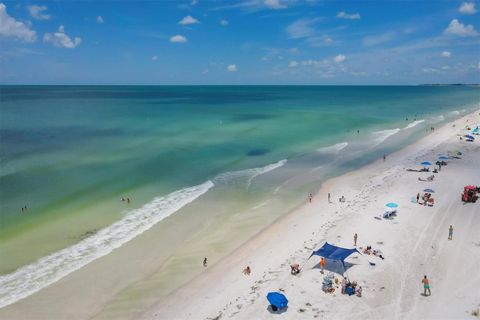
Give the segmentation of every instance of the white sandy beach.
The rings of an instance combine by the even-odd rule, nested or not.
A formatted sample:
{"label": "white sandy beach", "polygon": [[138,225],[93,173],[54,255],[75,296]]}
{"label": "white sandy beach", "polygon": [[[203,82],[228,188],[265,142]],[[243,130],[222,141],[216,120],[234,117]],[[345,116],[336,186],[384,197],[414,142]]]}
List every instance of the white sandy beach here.
{"label": "white sandy beach", "polygon": [[[128,295],[121,296],[127,282],[162,287],[154,275],[162,273],[163,261],[151,246],[154,232],[148,232],[109,255],[95,261],[46,288],[28,297],[0,310],[0,319],[268,319],[341,318],[406,319],[471,318],[471,312],[480,308],[480,231],[480,204],[463,204],[459,199],[465,185],[480,184],[480,143],[460,141],[458,135],[463,133],[466,125],[480,122],[480,115],[477,111],[430,133],[416,143],[388,156],[385,162],[381,159],[365,167],[326,182],[311,203],[306,203],[263,230],[223,259],[204,268],[198,260],[198,276],[163,300],[150,296],[146,299],[136,297],[135,305],[131,307]],[[358,282],[363,288],[363,297],[340,295],[338,288],[334,294],[326,294],[320,289],[323,277],[318,266],[321,257],[315,256],[306,262],[312,251],[321,247],[324,242],[351,248],[354,233],[358,233],[358,247],[370,245],[384,253],[385,260],[366,255],[353,255],[346,260],[353,265],[347,271],[350,279]],[[418,177],[426,178],[430,173],[406,172],[406,168],[420,169],[419,162],[426,160],[434,162],[439,154],[445,154],[449,150],[463,151],[462,159],[449,160],[432,183],[419,181]],[[282,289],[289,300],[289,307],[279,315],[269,312],[266,293]],[[434,189],[435,207],[426,207],[411,202],[411,198],[426,188]],[[384,212],[387,202],[399,203],[398,216],[392,220],[374,219]],[[432,295],[424,298],[420,281],[425,273],[431,281]],[[290,264],[296,262],[304,266],[299,276],[290,275]],[[447,241],[449,224],[454,226],[453,241]],[[327,269],[343,272],[338,266],[327,262]],[[243,275],[242,270],[248,265],[253,269],[250,276]],[[344,194],[346,203],[339,203],[338,198]],[[332,203],[327,202],[327,193],[332,195]],[[172,227],[172,239],[178,240]],[[376,266],[370,266],[368,261],[374,262]]]}
{"label": "white sandy beach", "polygon": [[[480,114],[476,112],[435,130],[416,143],[388,156],[385,162],[381,159],[361,169],[328,181],[315,196],[312,203],[307,203],[272,225],[215,265],[207,267],[202,275],[144,313],[143,319],[294,319],[315,318],[348,319],[356,317],[374,319],[470,319],[472,312],[480,307],[480,204],[463,204],[459,199],[465,185],[480,184],[480,144],[461,141],[458,136],[464,133],[465,125],[480,122]],[[315,256],[307,261],[312,251],[321,247],[325,242],[349,248],[353,247],[353,233],[358,233],[358,247],[371,246],[382,251],[386,260],[372,256],[354,254],[345,261],[353,264],[347,271],[349,278],[358,282],[363,288],[363,297],[341,295],[338,288],[334,294],[326,294],[320,289],[323,277],[317,265],[321,257]],[[406,172],[407,168],[420,169],[419,162],[426,160],[435,162],[439,154],[444,154],[449,150],[463,151],[462,159],[449,160],[432,182],[418,181],[419,177],[425,178],[432,173]],[[289,307],[279,315],[269,311],[266,293],[282,289],[289,300]],[[426,188],[434,189],[435,206],[428,207],[412,202],[411,198]],[[385,209],[384,205],[392,201],[399,204],[398,216],[392,220],[376,219]],[[432,295],[425,298],[421,281],[424,275],[429,276]],[[289,265],[296,262],[304,266],[299,276],[291,276]],[[242,275],[242,269],[248,265],[253,270],[250,276]],[[454,227],[453,241],[447,240],[449,225]],[[327,262],[326,268],[342,272],[337,266]],[[337,202],[341,194],[347,198],[345,203]],[[332,204],[327,201],[327,193],[332,195]],[[371,266],[368,261],[374,262],[376,266]]]}

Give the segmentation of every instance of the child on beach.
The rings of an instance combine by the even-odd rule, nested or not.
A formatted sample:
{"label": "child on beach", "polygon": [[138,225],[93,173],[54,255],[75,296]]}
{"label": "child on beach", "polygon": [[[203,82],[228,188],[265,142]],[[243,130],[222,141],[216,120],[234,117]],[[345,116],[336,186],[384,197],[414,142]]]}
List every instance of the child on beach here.
{"label": "child on beach", "polygon": [[429,283],[429,279],[428,281],[426,274],[422,280],[422,282],[424,286],[424,296],[427,296],[427,292],[428,290],[428,295],[431,295]]}
{"label": "child on beach", "polygon": [[325,261],[324,257],[321,257],[321,259],[320,263],[322,271],[321,272],[323,275],[325,266]]}

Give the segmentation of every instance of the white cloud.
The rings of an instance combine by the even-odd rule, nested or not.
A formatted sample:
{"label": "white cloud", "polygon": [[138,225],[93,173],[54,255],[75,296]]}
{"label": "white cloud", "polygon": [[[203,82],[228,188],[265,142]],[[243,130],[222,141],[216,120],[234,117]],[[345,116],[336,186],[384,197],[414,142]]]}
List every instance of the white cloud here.
{"label": "white cloud", "polygon": [[226,71],[229,72],[237,72],[238,70],[237,66],[235,64],[231,64],[227,66]]}
{"label": "white cloud", "polygon": [[318,21],[318,19],[301,19],[294,22],[287,26],[286,31],[290,38],[296,39],[297,38],[301,38],[308,37],[314,34],[315,30],[312,26],[314,23]]}
{"label": "white cloud", "polygon": [[103,24],[104,22],[104,20],[102,16],[97,16],[96,18],[96,22],[100,24]]}
{"label": "white cloud", "polygon": [[459,8],[459,12],[464,14],[468,14],[472,15],[476,13],[477,11],[475,7],[475,3],[473,2],[463,2]]}
{"label": "white cloud", "polygon": [[447,51],[443,51],[441,54],[441,57],[443,57],[447,58],[451,56],[451,52]]}
{"label": "white cloud", "polygon": [[296,61],[290,61],[289,65],[287,65],[291,68],[294,68],[298,66],[300,64]]}
{"label": "white cloud", "polygon": [[340,12],[339,11],[336,17],[339,18],[353,20],[360,19],[361,17],[359,13],[354,13],[350,14],[343,11]]}
{"label": "white cloud", "polygon": [[51,33],[45,33],[43,39],[44,42],[53,44],[55,47],[66,48],[72,49],[78,46],[81,42],[81,38],[77,37],[76,37],[72,40],[65,32],[64,26],[62,24],[59,28],[57,32]]}
{"label": "white cloud", "polygon": [[185,17],[178,22],[178,24],[185,25],[197,24],[201,23],[195,18],[189,15]]}
{"label": "white cloud", "polygon": [[376,36],[370,36],[363,38],[363,44],[366,46],[374,46],[383,43],[387,42],[393,39],[394,33],[390,32],[389,32]]}
{"label": "white cloud", "polygon": [[40,6],[36,5],[30,5],[26,7],[32,17],[38,20],[49,20],[51,17],[51,15],[45,13],[45,12],[48,8],[44,5]]}
{"label": "white cloud", "polygon": [[219,21],[220,25],[225,26],[227,26],[229,23],[230,22],[224,19],[222,19]]}
{"label": "white cloud", "polygon": [[346,60],[346,56],[342,54],[340,54],[336,56],[332,59],[337,63],[341,63],[345,61]]}
{"label": "white cloud", "polygon": [[472,36],[477,36],[478,34],[473,25],[465,25],[457,20],[458,19],[453,19],[450,23],[448,27],[444,30],[444,33],[450,35],[454,35],[463,37]]}
{"label": "white cloud", "polygon": [[0,3],[0,37],[14,38],[28,42],[32,42],[36,40],[36,32],[29,28],[31,27],[22,22],[16,20],[12,17],[8,15],[5,4]]}
{"label": "white cloud", "polygon": [[170,42],[175,43],[186,43],[188,41],[186,37],[182,35],[175,35],[170,38]]}
{"label": "white cloud", "polygon": [[279,0],[264,0],[264,5],[272,9],[276,10],[281,9],[283,9],[287,8],[287,5]]}
{"label": "white cloud", "polygon": [[155,55],[151,57],[151,60],[155,61],[158,60],[158,56],[156,55]]}

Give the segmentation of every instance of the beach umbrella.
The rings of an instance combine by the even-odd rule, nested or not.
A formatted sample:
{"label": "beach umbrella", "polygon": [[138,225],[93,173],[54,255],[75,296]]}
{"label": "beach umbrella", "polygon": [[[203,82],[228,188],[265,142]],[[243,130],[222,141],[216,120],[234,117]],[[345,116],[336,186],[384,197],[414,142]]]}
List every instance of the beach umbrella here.
{"label": "beach umbrella", "polygon": [[276,307],[279,308],[283,308],[287,306],[288,305],[288,301],[286,297],[282,294],[278,292],[269,292],[267,295],[267,299],[271,305]]}
{"label": "beach umbrella", "polygon": [[445,156],[441,156],[437,158],[440,160],[445,160],[449,159],[449,158]]}
{"label": "beach umbrella", "polygon": [[398,207],[398,204],[394,203],[390,202],[392,203],[388,203],[387,202],[386,207],[392,208],[394,208]]}
{"label": "beach umbrella", "polygon": [[426,188],[428,189],[424,189],[424,192],[432,193],[436,192],[432,189]]}
{"label": "beach umbrella", "polygon": [[422,162],[420,164],[424,166],[428,166],[432,165],[431,162],[427,161]]}
{"label": "beach umbrella", "polygon": [[464,136],[468,139],[472,139],[472,140],[476,138],[471,135],[466,135]]}

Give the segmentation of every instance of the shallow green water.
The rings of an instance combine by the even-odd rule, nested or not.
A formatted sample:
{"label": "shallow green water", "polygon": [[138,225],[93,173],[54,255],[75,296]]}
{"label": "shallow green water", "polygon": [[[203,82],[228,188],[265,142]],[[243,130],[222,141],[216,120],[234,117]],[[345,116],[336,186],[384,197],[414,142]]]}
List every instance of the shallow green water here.
{"label": "shallow green water", "polygon": [[[207,192],[211,194],[219,214],[205,216],[205,220],[225,218],[274,198],[279,199],[299,199],[327,177],[346,171],[376,158],[383,152],[394,150],[421,136],[425,128],[459,116],[478,106],[480,102],[480,89],[472,87],[427,87],[251,86],[0,86],[0,274],[5,274],[58,250],[75,244],[157,197],[211,180],[215,186]],[[409,128],[406,126],[420,119],[425,121]],[[263,224],[274,218],[273,214],[261,220]],[[132,199],[130,204],[119,200],[123,197]],[[280,164],[270,170],[268,164]],[[22,212],[21,208],[26,205],[29,210]],[[267,204],[263,212],[269,212]],[[284,158],[287,162],[277,163]]]}

